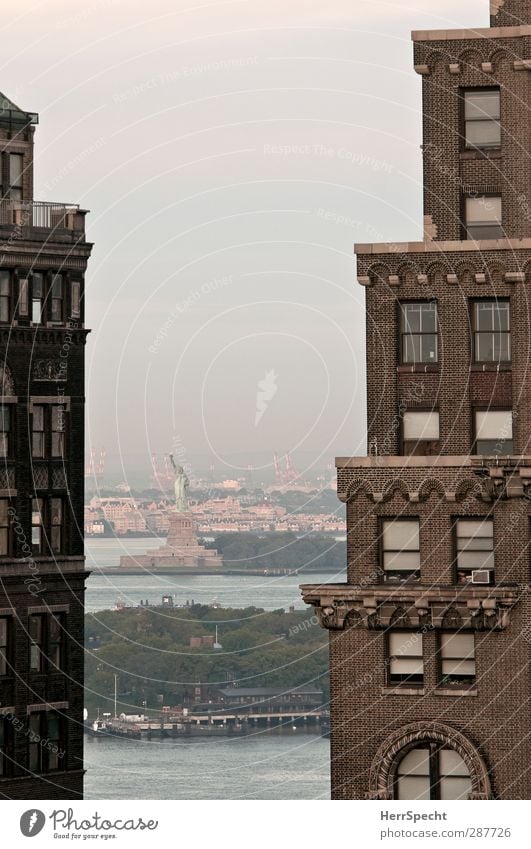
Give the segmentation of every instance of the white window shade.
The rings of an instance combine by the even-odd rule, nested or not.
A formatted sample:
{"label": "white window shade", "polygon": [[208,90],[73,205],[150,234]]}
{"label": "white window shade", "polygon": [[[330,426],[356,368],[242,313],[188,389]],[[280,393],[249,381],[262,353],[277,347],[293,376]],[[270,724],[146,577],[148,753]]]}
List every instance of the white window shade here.
{"label": "white window shade", "polygon": [[383,531],[384,551],[419,551],[419,524],[418,520],[413,521],[399,520],[394,521],[385,521]]}
{"label": "white window shade", "polygon": [[512,439],[512,412],[508,410],[503,411],[476,411],[476,439],[481,440]]}
{"label": "white window shade", "polygon": [[474,635],[466,633],[441,634],[441,653],[443,658],[474,659]]}
{"label": "white window shade", "polygon": [[502,204],[501,197],[495,197],[482,196],[475,198],[466,198],[466,220],[468,225],[489,224],[500,224],[502,220]]}
{"label": "white window shade", "polygon": [[417,748],[409,752],[400,762],[398,769],[398,775],[430,775],[430,754],[429,749]]}
{"label": "white window shade", "polygon": [[404,438],[407,440],[419,439],[424,440],[439,440],[439,413],[433,411],[429,412],[419,411],[409,411],[404,414],[403,422]]}
{"label": "white window shade", "polygon": [[411,632],[392,632],[389,636],[389,648],[390,656],[398,658],[402,658],[406,657],[413,659],[420,658],[422,661],[422,635]]}
{"label": "white window shade", "polygon": [[460,520],[457,524],[457,534],[458,538],[493,538],[493,520],[487,520],[479,521],[473,520]]}

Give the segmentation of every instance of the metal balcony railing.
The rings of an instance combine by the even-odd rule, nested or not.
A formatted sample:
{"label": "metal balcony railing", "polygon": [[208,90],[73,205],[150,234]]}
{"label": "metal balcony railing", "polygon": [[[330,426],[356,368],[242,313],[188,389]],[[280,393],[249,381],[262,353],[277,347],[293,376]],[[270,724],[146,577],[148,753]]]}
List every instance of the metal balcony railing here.
{"label": "metal balcony railing", "polygon": [[31,201],[31,202],[7,200],[0,200],[0,226],[7,226],[21,228],[41,228],[51,230],[66,230],[84,232],[84,223],[85,211],[80,209],[78,205]]}

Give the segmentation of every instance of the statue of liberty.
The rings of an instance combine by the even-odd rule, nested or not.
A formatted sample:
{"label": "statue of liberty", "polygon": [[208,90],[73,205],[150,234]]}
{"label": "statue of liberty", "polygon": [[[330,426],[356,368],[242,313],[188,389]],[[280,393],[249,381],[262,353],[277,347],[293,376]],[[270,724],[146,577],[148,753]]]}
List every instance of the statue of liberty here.
{"label": "statue of liberty", "polygon": [[176,511],[179,513],[183,513],[188,512],[188,499],[189,479],[181,465],[177,466],[174,461],[173,454],[169,454],[170,458],[175,474],[174,491],[175,489],[175,501]]}

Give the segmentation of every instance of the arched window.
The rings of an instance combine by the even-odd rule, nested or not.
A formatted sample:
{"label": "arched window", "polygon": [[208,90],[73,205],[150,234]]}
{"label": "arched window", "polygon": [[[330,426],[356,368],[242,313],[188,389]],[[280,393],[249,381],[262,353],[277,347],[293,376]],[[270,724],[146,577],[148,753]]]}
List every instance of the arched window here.
{"label": "arched window", "polygon": [[466,800],[472,791],[472,783],[470,773],[464,761],[457,751],[435,742],[427,742],[423,745],[412,749],[398,762],[395,780],[395,798],[399,800]]}

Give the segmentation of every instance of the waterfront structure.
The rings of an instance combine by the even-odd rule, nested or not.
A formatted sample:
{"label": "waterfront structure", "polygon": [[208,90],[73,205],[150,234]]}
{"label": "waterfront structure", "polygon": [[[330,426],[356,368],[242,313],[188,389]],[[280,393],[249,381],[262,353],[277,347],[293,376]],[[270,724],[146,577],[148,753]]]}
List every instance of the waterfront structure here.
{"label": "waterfront structure", "polygon": [[181,567],[195,569],[199,567],[209,568],[222,566],[223,560],[216,550],[207,548],[199,542],[192,512],[175,512],[168,513],[169,527],[167,539],[164,545],[143,555],[123,555],[120,559],[120,567],[148,570]]}
{"label": "waterfront structure", "polygon": [[415,69],[422,79],[425,233],[420,243],[357,245],[358,281],[366,289],[369,457],[338,458],[338,495],[347,505],[348,583],[301,588],[330,635],[332,794],[335,799],[529,799],[531,795],[529,669],[531,645],[529,539],[531,519],[531,383],[528,376],[531,347],[531,189],[528,147],[531,55],[531,2],[500,0],[491,3],[491,28],[413,32]]}
{"label": "waterfront structure", "polygon": [[71,799],[83,797],[83,611],[85,572],[83,541],[84,367],[84,275],[92,246],[85,240],[85,211],[74,205],[35,201],[33,193],[33,144],[38,116],[20,108],[0,94],[0,322],[1,344],[0,369],[0,766],[0,799]]}

